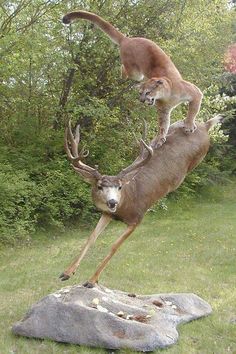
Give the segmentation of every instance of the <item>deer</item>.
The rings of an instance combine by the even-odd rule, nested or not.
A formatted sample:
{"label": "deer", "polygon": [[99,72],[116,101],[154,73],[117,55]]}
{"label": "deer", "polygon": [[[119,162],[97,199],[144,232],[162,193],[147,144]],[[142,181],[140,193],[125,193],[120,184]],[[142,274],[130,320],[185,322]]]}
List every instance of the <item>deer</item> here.
{"label": "deer", "polygon": [[126,239],[130,236],[141,222],[148,209],[156,202],[180,186],[188,173],[192,170],[201,162],[208,152],[210,145],[210,138],[208,132],[215,124],[222,122],[222,116],[218,115],[205,122],[197,123],[197,128],[192,134],[188,134],[183,130],[184,122],[180,121],[173,123],[169,128],[166,142],[161,149],[156,148],[156,139],[159,139],[157,134],[148,145],[144,140],[144,135],[140,142],[140,151],[138,157],[127,167],[123,169],[115,176],[102,175],[98,170],[98,166],[92,167],[81,161],[88,156],[89,152],[83,148],[79,150],[80,136],[80,125],[76,127],[75,134],[73,134],[70,121],[65,131],[65,150],[73,168],[85,181],[91,184],[92,190],[92,198],[95,205],[102,213],[102,214],[95,228],[84,245],[79,255],[59,277],[63,281],[68,280],[75,272],[88,250],[95,242],[98,237],[112,220],[120,220],[128,226],[118,239],[113,243],[109,252],[98,266],[94,274],[83,285],[88,288],[94,287],[98,281],[101,274],[113,256]]}

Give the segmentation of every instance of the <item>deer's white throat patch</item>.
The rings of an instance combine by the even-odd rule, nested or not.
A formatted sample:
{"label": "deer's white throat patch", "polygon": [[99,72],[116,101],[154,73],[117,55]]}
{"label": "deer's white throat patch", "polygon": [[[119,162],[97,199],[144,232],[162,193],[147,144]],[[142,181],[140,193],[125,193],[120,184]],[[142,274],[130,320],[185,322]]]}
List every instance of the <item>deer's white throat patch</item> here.
{"label": "deer's white throat patch", "polygon": [[119,191],[118,187],[103,187],[103,193],[106,199],[106,201],[113,200],[114,200],[118,203],[120,200],[120,189]]}
{"label": "deer's white throat patch", "polygon": [[[100,193],[101,199],[96,203],[97,207],[103,211],[115,213],[113,212],[116,212],[118,206],[121,198],[121,193],[120,189],[116,186],[112,187],[103,187],[103,188]],[[113,207],[109,207],[108,204],[109,201],[113,201],[115,204],[115,206]]]}

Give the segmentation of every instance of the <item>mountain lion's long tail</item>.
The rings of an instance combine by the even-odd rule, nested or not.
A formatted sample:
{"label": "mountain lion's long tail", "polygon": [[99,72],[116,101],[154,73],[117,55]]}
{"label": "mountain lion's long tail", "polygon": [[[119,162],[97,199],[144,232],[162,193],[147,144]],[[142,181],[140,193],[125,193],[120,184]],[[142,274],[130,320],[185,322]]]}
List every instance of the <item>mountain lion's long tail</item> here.
{"label": "mountain lion's long tail", "polygon": [[95,14],[89,12],[83,11],[75,11],[67,14],[62,19],[63,23],[68,24],[79,18],[87,20],[95,24],[110,37],[113,42],[119,45],[121,41],[126,37],[108,22],[104,20],[100,17]]}

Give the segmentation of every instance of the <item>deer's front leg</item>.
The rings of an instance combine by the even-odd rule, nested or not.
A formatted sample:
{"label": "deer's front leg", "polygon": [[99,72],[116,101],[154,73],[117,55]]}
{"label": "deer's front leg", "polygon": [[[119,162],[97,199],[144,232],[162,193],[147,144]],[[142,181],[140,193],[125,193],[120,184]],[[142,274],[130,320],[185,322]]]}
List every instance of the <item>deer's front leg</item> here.
{"label": "deer's front leg", "polygon": [[190,132],[194,132],[196,129],[195,119],[200,109],[201,105],[202,98],[203,96],[201,92],[195,85],[188,83],[187,84],[189,85],[185,85],[186,91],[189,97],[190,97],[189,102],[188,110],[186,119],[184,121],[184,128],[187,133]]}
{"label": "deer's front leg", "polygon": [[93,287],[96,282],[98,282],[99,277],[102,271],[103,271],[107,264],[118,249],[121,245],[130,235],[133,232],[137,225],[130,225],[125,231],[112,245],[111,249],[109,253],[103,260],[92,277],[84,284],[85,287],[89,287],[89,288]]}
{"label": "deer's front leg", "polygon": [[111,217],[110,215],[106,214],[102,214],[102,215],[96,226],[96,227],[86,242],[78,257],[77,256],[70,266],[58,277],[63,281],[68,280],[72,274],[74,274],[80,263],[86,254],[88,250],[105,228],[110,222],[112,218]]}
{"label": "deer's front leg", "polygon": [[165,142],[166,141],[166,137],[170,124],[170,117],[171,109],[167,108],[157,108],[158,114],[159,128],[159,132],[156,140],[154,144],[154,148],[158,148],[162,146]]}

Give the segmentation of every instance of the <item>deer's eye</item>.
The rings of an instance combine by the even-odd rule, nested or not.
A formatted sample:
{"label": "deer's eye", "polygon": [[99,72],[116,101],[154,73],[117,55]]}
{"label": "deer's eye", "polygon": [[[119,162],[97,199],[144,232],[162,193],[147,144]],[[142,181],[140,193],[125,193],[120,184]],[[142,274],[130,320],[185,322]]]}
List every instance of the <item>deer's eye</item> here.
{"label": "deer's eye", "polygon": [[122,186],[120,186],[119,185],[118,190],[121,190]]}
{"label": "deer's eye", "polygon": [[102,190],[103,188],[103,187],[99,185],[97,188],[99,189],[97,190]]}

